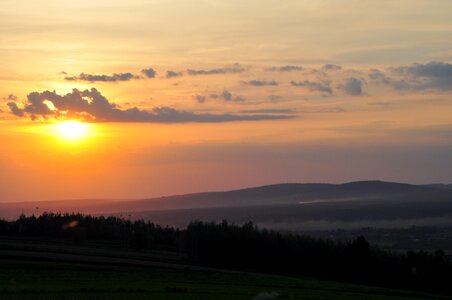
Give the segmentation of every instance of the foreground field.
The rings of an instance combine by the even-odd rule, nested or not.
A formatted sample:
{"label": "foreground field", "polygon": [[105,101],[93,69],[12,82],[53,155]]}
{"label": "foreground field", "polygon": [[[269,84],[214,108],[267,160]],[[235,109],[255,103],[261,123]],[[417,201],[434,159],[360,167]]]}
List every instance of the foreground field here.
{"label": "foreground field", "polygon": [[1,299],[152,299],[270,299],[265,297],[273,295],[279,298],[302,299],[395,299],[448,299],[428,295],[323,281],[266,275],[183,270],[91,264],[85,264],[54,262],[33,262],[21,260],[1,261],[0,286]]}
{"label": "foreground field", "polygon": [[9,299],[261,299],[363,299],[372,300],[381,299],[404,300],[411,299],[449,299],[451,298],[418,293],[355,285],[305,278],[231,271],[187,264],[183,257],[157,250],[138,252],[111,245],[104,249],[98,244],[75,246],[56,243],[50,240],[33,241],[11,240],[3,238],[0,242],[0,299]]}

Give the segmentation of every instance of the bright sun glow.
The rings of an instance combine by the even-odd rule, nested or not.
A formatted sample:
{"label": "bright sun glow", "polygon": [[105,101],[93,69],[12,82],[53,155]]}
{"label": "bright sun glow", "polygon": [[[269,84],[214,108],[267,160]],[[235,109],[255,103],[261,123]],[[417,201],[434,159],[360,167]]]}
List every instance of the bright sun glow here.
{"label": "bright sun glow", "polygon": [[88,125],[89,124],[79,122],[77,121],[65,121],[63,122],[55,125],[58,134],[62,137],[66,139],[74,140],[82,138],[87,135]]}

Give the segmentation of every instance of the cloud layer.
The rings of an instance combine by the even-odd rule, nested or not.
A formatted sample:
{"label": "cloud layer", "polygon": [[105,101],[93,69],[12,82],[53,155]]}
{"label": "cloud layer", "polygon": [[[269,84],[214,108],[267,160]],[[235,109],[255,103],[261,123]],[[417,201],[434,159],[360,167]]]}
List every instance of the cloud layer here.
{"label": "cloud layer", "polygon": [[96,88],[82,91],[75,89],[72,92],[65,95],[59,95],[55,92],[45,91],[41,93],[37,92],[30,93],[27,97],[27,102],[22,109],[14,102],[8,103],[11,113],[19,117],[29,117],[33,120],[40,118],[52,118],[63,119],[72,118],[81,119],[85,121],[100,122],[154,122],[158,123],[211,122],[249,121],[266,120],[275,120],[292,118],[293,116],[286,114],[232,114],[228,113],[222,114],[197,113],[190,111],[185,111],[179,110],[169,107],[156,107],[149,111],[140,109],[136,107],[124,110],[119,108],[116,104],[109,102]]}

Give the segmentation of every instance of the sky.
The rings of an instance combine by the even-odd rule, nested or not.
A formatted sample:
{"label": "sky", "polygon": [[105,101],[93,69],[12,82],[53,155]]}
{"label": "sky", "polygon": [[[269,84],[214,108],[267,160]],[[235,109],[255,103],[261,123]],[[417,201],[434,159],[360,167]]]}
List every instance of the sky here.
{"label": "sky", "polygon": [[374,179],[413,183],[452,182],[452,20],[452,2],[437,0],[423,1],[293,0],[191,0],[129,0],[30,1],[0,0],[0,202],[97,198],[126,199],[240,188],[281,182],[343,182]]}

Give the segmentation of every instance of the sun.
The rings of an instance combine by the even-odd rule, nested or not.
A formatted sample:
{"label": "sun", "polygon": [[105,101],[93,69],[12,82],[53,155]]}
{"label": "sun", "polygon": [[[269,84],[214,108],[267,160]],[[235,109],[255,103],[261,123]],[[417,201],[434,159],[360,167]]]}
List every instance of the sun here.
{"label": "sun", "polygon": [[82,138],[86,136],[88,132],[89,125],[85,123],[80,122],[70,120],[72,121],[66,121],[56,124],[55,125],[56,133],[62,137],[69,140],[77,140]]}

